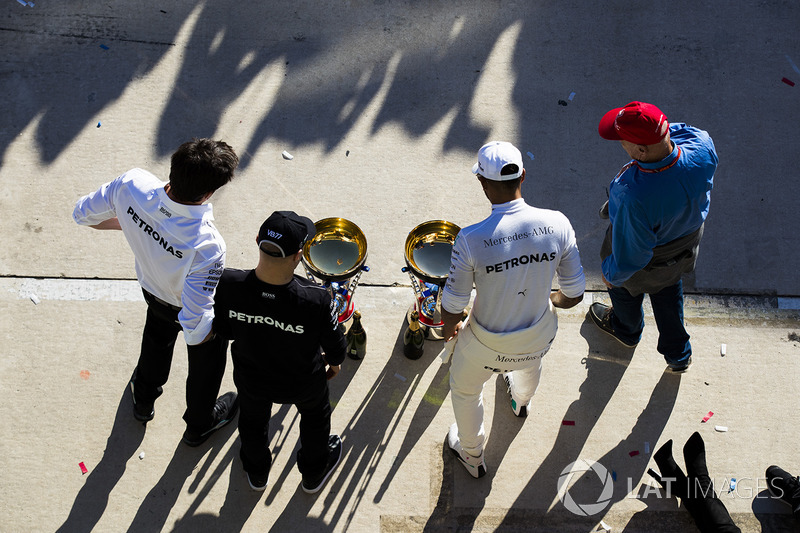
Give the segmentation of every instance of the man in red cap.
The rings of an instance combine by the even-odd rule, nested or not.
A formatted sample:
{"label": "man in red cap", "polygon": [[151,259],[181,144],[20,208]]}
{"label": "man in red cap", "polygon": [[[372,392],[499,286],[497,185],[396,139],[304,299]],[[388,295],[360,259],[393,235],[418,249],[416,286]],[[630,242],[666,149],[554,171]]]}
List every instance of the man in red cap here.
{"label": "man in red cap", "polygon": [[636,101],[606,113],[598,125],[601,138],[619,141],[632,160],[621,169],[610,184],[608,201],[600,215],[611,219],[601,250],[603,278],[613,306],[593,303],[588,314],[596,325],[629,348],[638,345],[644,325],[643,300],[645,293],[649,294],[659,335],[657,350],[664,356],[670,371],[685,372],[691,363],[691,345],[683,321],[683,290],[681,275],[694,270],[705,219],[708,215],[714,173],[719,160],[708,132],[680,123],[669,123],[664,113],[654,105]]}

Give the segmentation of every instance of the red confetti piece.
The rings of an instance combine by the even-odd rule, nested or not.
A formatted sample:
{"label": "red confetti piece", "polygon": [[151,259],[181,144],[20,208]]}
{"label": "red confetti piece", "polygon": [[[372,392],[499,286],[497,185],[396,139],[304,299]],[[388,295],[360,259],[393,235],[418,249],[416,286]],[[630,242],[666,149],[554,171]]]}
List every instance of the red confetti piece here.
{"label": "red confetti piece", "polygon": [[634,450],[628,453],[630,457],[634,457],[638,455],[639,455],[640,452],[638,450]]}
{"label": "red confetti piece", "polygon": [[790,86],[795,86],[795,83],[787,78],[783,77],[782,79],[782,83],[783,82]]}
{"label": "red confetti piece", "polygon": [[88,473],[88,470],[85,465],[84,462],[80,462],[79,464],[82,474],[84,474]]}
{"label": "red confetti piece", "polygon": [[707,422],[714,414],[712,411],[709,411],[708,413],[702,420],[703,423]]}
{"label": "red confetti piece", "polygon": [[575,425],[575,421],[569,420],[562,420],[562,425],[569,426],[573,426]]}
{"label": "red confetti piece", "polygon": [[80,373],[80,377],[85,380],[88,380],[90,376],[90,372],[87,370],[82,370]]}

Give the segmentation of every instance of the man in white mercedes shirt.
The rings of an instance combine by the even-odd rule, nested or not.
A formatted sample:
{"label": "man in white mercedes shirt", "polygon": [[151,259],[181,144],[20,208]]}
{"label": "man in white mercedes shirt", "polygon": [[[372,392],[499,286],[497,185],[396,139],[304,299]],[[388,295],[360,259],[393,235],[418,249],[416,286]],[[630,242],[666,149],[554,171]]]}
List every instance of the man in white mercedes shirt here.
{"label": "man in white mercedes shirt", "polygon": [[[530,402],[538,386],[543,356],[547,353],[556,335],[557,317],[553,307],[570,308],[582,301],[585,280],[574,232],[568,219],[561,212],[528,206],[522,196],[521,186],[526,176],[520,151],[510,143],[494,141],[484,145],[478,153],[478,161],[472,169],[493,207],[489,218],[460,230],[452,251],[450,273],[442,295],[443,334],[454,345],[450,373],[450,388],[456,423],[451,426],[448,436],[448,444],[454,454],[471,475],[477,478],[486,474],[483,450],[485,437],[482,392],[485,382],[496,374],[503,374],[510,394],[512,411],[518,416],[526,416]],[[466,312],[474,284],[476,297],[468,319]],[[551,293],[552,280],[557,276],[560,289]]]}
{"label": "man in white mercedes shirt", "polygon": [[130,382],[135,419],[146,422],[154,418],[154,403],[168,379],[177,334],[182,330],[187,346],[189,363],[186,387],[186,410],[183,417],[187,425],[182,441],[189,446],[199,446],[215,431],[231,421],[238,408],[236,393],[230,392],[217,399],[226,364],[226,342],[212,335],[213,296],[225,262],[225,243],[213,223],[212,205],[206,203],[216,190],[230,181],[238,164],[238,157],[227,143],[208,139],[194,139],[181,145],[172,156],[169,182],[165,183],[147,171],[137,168],[128,171],[77,202],[72,215],[76,223],[98,229],[114,229],[122,231],[134,254],[136,274],[148,306],[139,359]]}

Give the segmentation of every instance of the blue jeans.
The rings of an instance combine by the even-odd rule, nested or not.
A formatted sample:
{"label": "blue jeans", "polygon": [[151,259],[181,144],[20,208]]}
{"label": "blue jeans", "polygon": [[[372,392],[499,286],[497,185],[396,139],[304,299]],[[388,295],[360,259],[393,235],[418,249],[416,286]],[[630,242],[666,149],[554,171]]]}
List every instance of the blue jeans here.
{"label": "blue jeans", "polygon": [[[684,363],[691,355],[690,335],[686,332],[684,325],[683,302],[684,302],[682,280],[655,293],[649,294],[654,316],[659,333],[657,349],[664,356],[667,363]],[[615,287],[608,290],[612,303],[613,309],[611,324],[616,334],[623,340],[631,344],[637,344],[644,328],[644,314],[642,306],[644,295],[632,296],[626,288]]]}

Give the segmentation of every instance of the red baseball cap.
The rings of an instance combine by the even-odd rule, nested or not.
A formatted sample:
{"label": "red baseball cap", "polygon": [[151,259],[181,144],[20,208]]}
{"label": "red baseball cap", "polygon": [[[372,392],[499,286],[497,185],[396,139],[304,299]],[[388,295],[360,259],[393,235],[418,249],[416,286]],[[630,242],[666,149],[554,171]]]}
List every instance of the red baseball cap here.
{"label": "red baseball cap", "polygon": [[601,137],[608,140],[625,140],[637,144],[645,145],[658,144],[665,136],[669,127],[667,117],[655,105],[634,101],[621,108],[616,108],[607,112],[600,121],[598,130]]}

